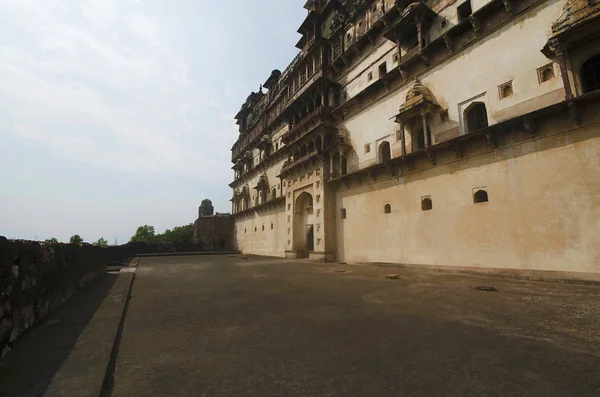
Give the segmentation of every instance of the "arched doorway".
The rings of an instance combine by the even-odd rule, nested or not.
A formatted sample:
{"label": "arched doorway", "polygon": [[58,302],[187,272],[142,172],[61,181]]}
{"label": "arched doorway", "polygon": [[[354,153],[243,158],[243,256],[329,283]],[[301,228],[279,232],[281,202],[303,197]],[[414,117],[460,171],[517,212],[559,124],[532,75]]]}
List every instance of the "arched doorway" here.
{"label": "arched doorway", "polygon": [[594,91],[600,89],[600,54],[594,56],[585,62],[582,66],[580,70],[583,89],[583,92],[586,93]]}
{"label": "arched doorway", "polygon": [[389,161],[391,158],[391,151],[389,142],[385,141],[384,141],[380,144],[379,149],[379,162],[382,163]]}
{"label": "arched doorway", "polygon": [[488,127],[488,123],[486,105],[482,102],[474,102],[465,110],[464,115],[464,121],[467,128],[467,133],[474,132]]}
{"label": "arched doorway", "polygon": [[299,257],[308,257],[309,252],[314,251],[314,226],[313,203],[313,198],[311,194],[304,192],[298,196],[295,203],[294,226],[294,233],[295,249]]}

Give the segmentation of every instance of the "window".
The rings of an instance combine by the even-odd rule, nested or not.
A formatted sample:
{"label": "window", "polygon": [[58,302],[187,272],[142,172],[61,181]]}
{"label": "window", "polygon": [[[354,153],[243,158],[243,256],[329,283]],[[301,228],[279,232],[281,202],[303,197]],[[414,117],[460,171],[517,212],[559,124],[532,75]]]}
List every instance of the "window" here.
{"label": "window", "polygon": [[512,81],[511,81],[499,86],[499,95],[501,100],[507,98],[512,97],[514,93],[513,88]]}
{"label": "window", "polygon": [[342,208],[341,211],[341,217],[342,219],[346,219],[347,213],[345,208]]}
{"label": "window", "polygon": [[488,195],[487,191],[482,189],[478,189],[473,195],[473,200],[475,204],[480,203],[484,203],[489,201]]}
{"label": "window", "polygon": [[271,224],[271,230],[275,229],[274,228],[274,224],[272,222]]}
{"label": "window", "polygon": [[396,63],[397,63],[399,59],[399,56],[396,52],[393,57],[393,61]]}
{"label": "window", "polygon": [[341,175],[347,175],[347,161],[346,157],[342,157],[341,160]]}
{"label": "window", "polygon": [[541,84],[547,81],[551,80],[555,78],[554,65],[555,64],[549,64],[537,70],[539,83]]}
{"label": "window", "polygon": [[472,8],[470,0],[467,0],[467,1],[460,5],[459,5],[457,9],[459,23],[467,19],[472,13]]}
{"label": "window", "polygon": [[581,77],[583,92],[586,93],[594,91],[600,89],[600,54],[594,56],[585,62],[581,68]]}
{"label": "window", "polygon": [[370,72],[368,74],[368,81],[371,81],[373,78],[373,74],[374,73]]}
{"label": "window", "polygon": [[346,35],[347,41],[350,41],[352,37],[350,33],[347,33],[347,37]]}
{"label": "window", "polygon": [[448,109],[447,109],[440,111],[440,122],[443,123],[448,122],[449,120],[449,114]]}
{"label": "window", "polygon": [[257,232],[257,227],[255,227],[255,232]]}
{"label": "window", "polygon": [[247,229],[244,229],[244,233],[247,233]]}
{"label": "window", "polygon": [[488,127],[487,111],[484,103],[480,102],[473,102],[465,111],[465,119],[467,127],[467,132],[472,132],[480,130]]}
{"label": "window", "polygon": [[265,229],[265,227],[263,224],[262,226],[262,231],[266,230]]}
{"label": "window", "polygon": [[389,161],[391,158],[391,153],[390,146],[389,142],[385,141],[384,141],[380,144],[379,149],[379,161],[382,163]]}
{"label": "window", "polygon": [[446,28],[447,24],[447,21],[446,20],[442,20],[441,23],[441,27],[442,29]]}
{"label": "window", "polygon": [[379,66],[379,76],[380,78],[386,75],[387,73],[387,63],[385,62]]}
{"label": "window", "polygon": [[369,144],[365,144],[364,148],[364,152],[366,153],[370,153],[371,149],[371,147],[370,142]]}
{"label": "window", "polygon": [[390,204],[386,204],[384,207],[384,213],[386,214],[390,214],[391,212],[391,206]]}
{"label": "window", "polygon": [[431,198],[428,196],[424,197],[423,196],[421,203],[421,207],[422,211],[427,211],[432,210],[433,206]]}

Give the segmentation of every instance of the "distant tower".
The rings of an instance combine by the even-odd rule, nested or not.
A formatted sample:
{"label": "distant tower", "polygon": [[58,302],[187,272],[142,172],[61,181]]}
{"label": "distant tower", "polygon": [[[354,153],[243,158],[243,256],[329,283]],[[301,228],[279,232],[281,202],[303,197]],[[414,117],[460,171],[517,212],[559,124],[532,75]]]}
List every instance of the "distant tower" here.
{"label": "distant tower", "polygon": [[214,208],[211,201],[207,199],[203,200],[201,205],[199,208],[199,218],[210,216],[214,215]]}

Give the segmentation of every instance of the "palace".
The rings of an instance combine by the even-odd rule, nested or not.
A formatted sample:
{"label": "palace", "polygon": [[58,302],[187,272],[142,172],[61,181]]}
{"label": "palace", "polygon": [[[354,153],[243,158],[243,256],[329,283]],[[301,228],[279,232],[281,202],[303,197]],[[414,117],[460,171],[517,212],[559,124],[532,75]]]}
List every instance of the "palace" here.
{"label": "palace", "polygon": [[309,13],[299,28],[298,55],[284,71],[273,70],[258,92],[251,93],[236,116],[240,136],[232,147],[234,240],[238,249],[245,253],[338,262],[363,262],[600,273],[600,0],[430,0],[413,2],[404,0],[311,0],[305,6]]}

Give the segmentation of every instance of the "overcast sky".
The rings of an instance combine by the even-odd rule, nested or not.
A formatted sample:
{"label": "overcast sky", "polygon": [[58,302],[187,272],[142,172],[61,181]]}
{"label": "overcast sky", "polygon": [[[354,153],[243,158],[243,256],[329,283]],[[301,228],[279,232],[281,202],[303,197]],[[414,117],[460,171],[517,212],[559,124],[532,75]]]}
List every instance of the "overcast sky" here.
{"label": "overcast sky", "polygon": [[102,236],[110,242],[126,243],[139,225],[154,225],[157,231],[194,222],[201,199],[210,198],[219,212],[230,212],[231,189],[227,186],[232,180],[230,149],[237,136],[234,116],[251,90],[256,91],[274,68],[284,69],[296,54],[297,29],[306,14],[302,0],[78,0],[0,0],[0,236],[42,240],[52,237],[65,241],[75,232],[91,243]]}

